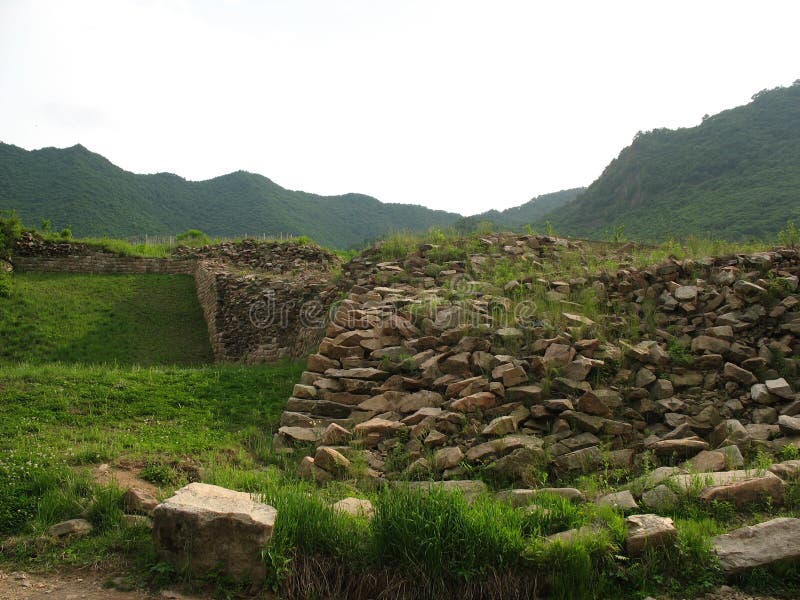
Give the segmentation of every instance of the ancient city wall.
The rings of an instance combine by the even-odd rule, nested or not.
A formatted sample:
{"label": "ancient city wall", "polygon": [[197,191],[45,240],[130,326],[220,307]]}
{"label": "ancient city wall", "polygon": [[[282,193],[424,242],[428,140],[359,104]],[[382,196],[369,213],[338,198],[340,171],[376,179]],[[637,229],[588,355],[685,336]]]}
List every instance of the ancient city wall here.
{"label": "ancient city wall", "polygon": [[340,262],[334,255],[315,246],[280,243],[265,244],[248,241],[196,248],[179,248],[171,258],[145,258],[119,255],[71,242],[50,242],[25,233],[16,246],[12,262],[14,269],[23,272],[83,273],[90,274],[138,274],[143,273],[192,275],[195,281],[198,300],[204,315],[214,356],[218,362],[268,363],[282,359],[303,357],[317,347],[322,337],[328,309],[338,294],[338,289],[332,281],[331,268]]}

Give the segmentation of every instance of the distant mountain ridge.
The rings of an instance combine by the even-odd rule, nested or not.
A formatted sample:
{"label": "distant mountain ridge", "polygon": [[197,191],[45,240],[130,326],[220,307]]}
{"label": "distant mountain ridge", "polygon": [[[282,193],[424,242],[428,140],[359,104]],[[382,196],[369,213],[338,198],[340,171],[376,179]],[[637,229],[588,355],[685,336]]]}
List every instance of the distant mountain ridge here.
{"label": "distant mountain ridge", "polygon": [[308,235],[321,244],[336,248],[350,248],[395,230],[421,231],[433,226],[449,226],[462,215],[409,204],[388,204],[366,195],[352,194],[325,196],[285,189],[262,175],[239,171],[205,181],[189,181],[170,173],[142,175],[126,171],[80,145],[64,149],[48,148],[30,151],[0,142],[0,208],[16,210],[26,225],[38,226],[42,219],[51,219],[56,227],[70,225],[75,236],[108,236],[124,238],[141,234],[169,235],[191,228],[198,228],[213,236],[234,236],[251,233]]}
{"label": "distant mountain ridge", "polygon": [[649,241],[698,236],[738,239],[771,237],[791,220],[800,223],[800,79],[791,86],[758,92],[750,103],[705,118],[699,126],[675,130],[659,129],[639,134],[588,188],[574,188],[540,196],[522,205],[502,211],[492,210],[470,217],[410,204],[386,204],[362,194],[327,196],[285,189],[262,175],[239,171],[205,181],[192,182],[170,173],[142,175],[127,172],[80,145],[65,149],[47,148],[31,151],[0,142],[0,209],[15,208],[27,225],[36,225],[48,218],[59,228],[69,223],[75,236],[109,236],[125,238],[141,234],[170,235],[196,227],[213,236],[237,236],[245,233],[306,235],[331,248],[352,248],[396,230],[417,231],[452,225],[463,231],[474,230],[482,221],[490,221],[499,229],[521,230],[528,223],[541,232],[549,222],[558,234],[591,238],[605,238],[621,234],[630,239]]}
{"label": "distant mountain ridge", "polygon": [[765,90],[754,95],[750,103],[705,118],[699,126],[675,130],[659,129],[640,134],[607,166],[602,175],[574,200],[545,215],[537,225],[548,219],[558,234],[601,238],[624,225],[624,235],[632,239],[659,241],[670,237],[709,236],[728,239],[765,238],[782,229],[790,219],[800,223],[800,83],[799,79],[791,86]]}
{"label": "distant mountain ridge", "polygon": [[551,212],[556,211],[568,203],[576,199],[578,195],[588,189],[584,187],[579,187],[538,196],[522,205],[499,211],[493,209],[483,213],[464,218],[455,224],[458,229],[467,231],[475,229],[481,222],[489,222],[502,229],[520,230],[526,225],[542,222]]}

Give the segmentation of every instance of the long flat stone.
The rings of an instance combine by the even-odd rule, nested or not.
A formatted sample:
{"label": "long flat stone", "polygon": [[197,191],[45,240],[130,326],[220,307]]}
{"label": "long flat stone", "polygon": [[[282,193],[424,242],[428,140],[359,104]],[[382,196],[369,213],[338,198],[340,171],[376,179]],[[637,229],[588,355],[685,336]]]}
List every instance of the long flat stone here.
{"label": "long flat stone", "polygon": [[693,475],[680,475],[671,479],[684,491],[701,487],[699,497],[705,501],[722,500],[730,502],[738,508],[745,507],[753,503],[769,498],[773,504],[779,505],[783,503],[785,490],[785,485],[779,477],[768,471],[750,471],[741,470],[712,473],[704,473]]}
{"label": "long flat stone", "polygon": [[778,562],[787,561],[800,562],[800,519],[792,518],[777,518],[757,525],[744,527],[714,538],[713,546],[725,574],[732,575]]}

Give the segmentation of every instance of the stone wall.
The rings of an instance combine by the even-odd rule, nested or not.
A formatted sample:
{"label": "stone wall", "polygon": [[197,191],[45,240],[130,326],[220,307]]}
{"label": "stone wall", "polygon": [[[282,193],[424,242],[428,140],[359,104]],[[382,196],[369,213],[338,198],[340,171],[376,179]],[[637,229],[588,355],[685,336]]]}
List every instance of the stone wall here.
{"label": "stone wall", "polygon": [[15,269],[22,272],[45,272],[68,273],[108,274],[144,273],[161,274],[175,274],[194,275],[196,260],[133,257],[97,252],[86,255],[62,256],[13,256],[12,263]]}
{"label": "stone wall", "polygon": [[220,360],[241,361],[249,364],[271,362],[288,357],[305,357],[318,345],[322,335],[328,308],[338,292],[336,287],[326,278],[322,278],[317,274],[306,274],[291,278],[249,275],[243,276],[219,271],[213,274],[217,306],[215,327],[219,332]]}
{"label": "stone wall", "polygon": [[148,258],[125,256],[97,250],[84,244],[68,242],[50,242],[26,233],[16,246],[12,262],[14,269],[24,272],[45,272],[107,274],[147,273],[192,275],[196,283],[197,295],[208,329],[210,343],[216,360],[251,364],[272,362],[285,358],[305,357],[318,346],[322,336],[328,309],[338,295],[338,288],[332,281],[331,268],[340,263],[336,256],[316,246],[281,243],[260,243],[249,240],[199,248],[180,248],[169,258]]}
{"label": "stone wall", "polygon": [[194,275],[197,295],[207,326],[210,344],[216,361],[224,360],[224,347],[222,343],[222,335],[218,328],[218,317],[221,309],[217,284],[217,270],[213,264],[202,261],[197,263]]}

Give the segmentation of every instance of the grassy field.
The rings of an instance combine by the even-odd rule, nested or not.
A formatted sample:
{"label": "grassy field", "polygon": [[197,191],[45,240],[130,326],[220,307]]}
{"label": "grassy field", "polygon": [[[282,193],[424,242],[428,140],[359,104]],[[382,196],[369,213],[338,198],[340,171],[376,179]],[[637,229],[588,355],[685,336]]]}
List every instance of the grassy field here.
{"label": "grassy field", "polygon": [[144,368],[115,369],[77,366],[20,366],[3,368],[0,384],[0,489],[5,490],[0,501],[0,531],[7,533],[21,531],[37,514],[36,479],[49,473],[58,475],[88,464],[128,462],[149,467],[150,478],[168,488],[185,480],[177,466],[186,459],[196,465],[213,468],[217,463],[253,465],[251,454],[261,452],[268,446],[271,432],[303,367],[297,363],[266,367]]}
{"label": "grassy field", "polygon": [[95,364],[140,365],[145,366],[162,364],[193,365],[206,364],[213,361],[206,327],[196,295],[194,282],[190,276],[174,275],[13,274],[10,296],[0,298],[0,361],[5,363],[21,361],[40,364],[54,362]]}

